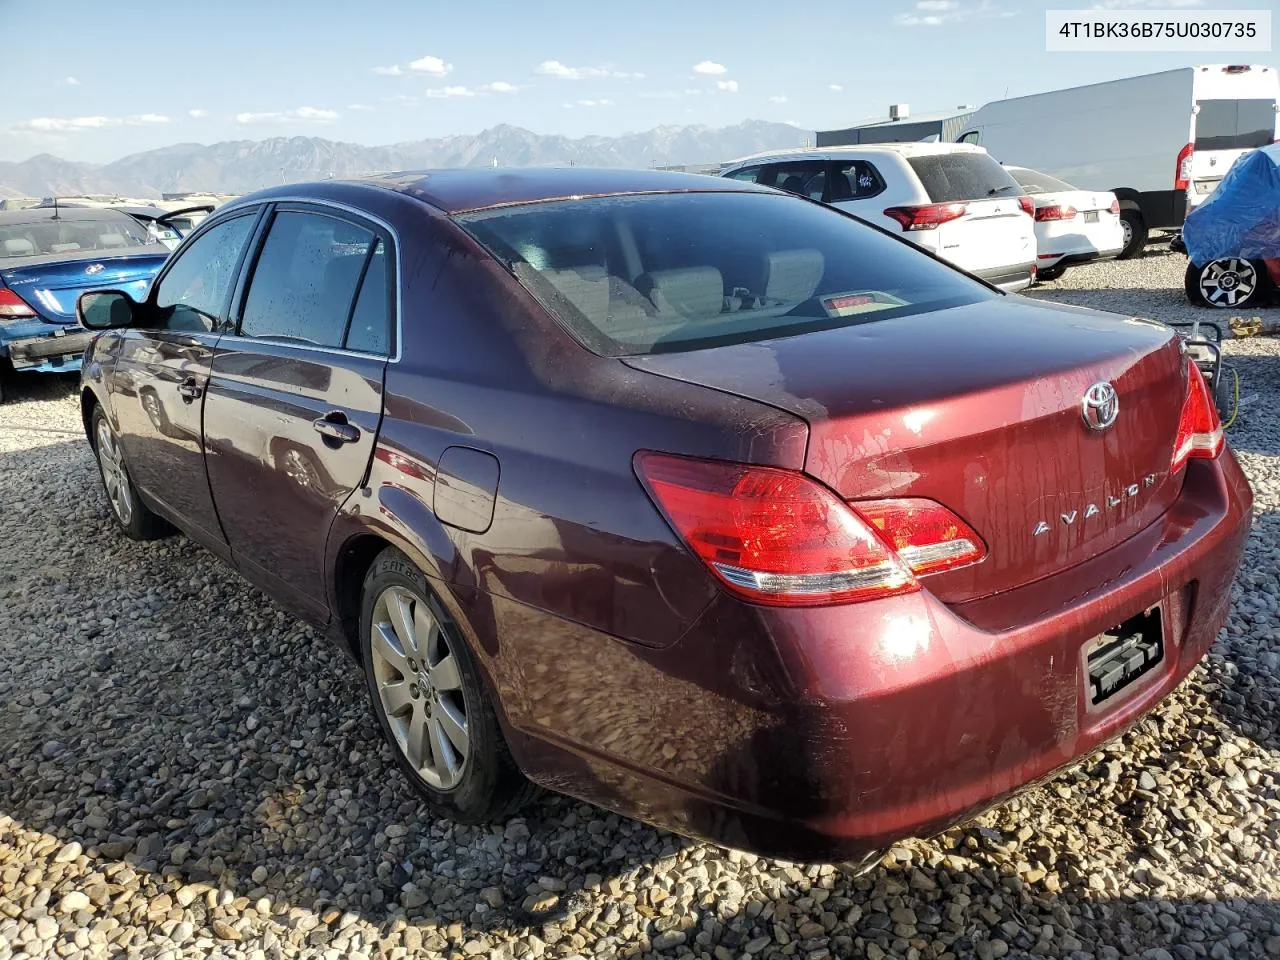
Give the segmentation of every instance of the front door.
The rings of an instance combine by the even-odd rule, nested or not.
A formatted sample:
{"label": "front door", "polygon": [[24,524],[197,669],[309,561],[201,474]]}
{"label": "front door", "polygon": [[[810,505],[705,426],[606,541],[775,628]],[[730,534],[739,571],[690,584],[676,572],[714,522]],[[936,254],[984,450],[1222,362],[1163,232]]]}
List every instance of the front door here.
{"label": "front door", "polygon": [[387,358],[393,351],[393,253],[390,236],[380,227],[325,208],[289,205],[275,211],[245,293],[236,335],[224,336],[214,352],[205,401],[204,430],[210,487],[237,566],[303,615],[322,617],[327,612],[324,563],[326,535],[337,510],[365,479],[382,413],[383,383]]}
{"label": "front door", "polygon": [[121,334],[118,359],[109,377],[113,412],[134,485],[145,497],[199,539],[212,546],[225,543],[213,505],[205,469],[201,435],[203,396],[217,339],[226,316],[237,271],[256,219],[256,210],[215,225],[191,243],[167,267],[139,313],[140,325]]}

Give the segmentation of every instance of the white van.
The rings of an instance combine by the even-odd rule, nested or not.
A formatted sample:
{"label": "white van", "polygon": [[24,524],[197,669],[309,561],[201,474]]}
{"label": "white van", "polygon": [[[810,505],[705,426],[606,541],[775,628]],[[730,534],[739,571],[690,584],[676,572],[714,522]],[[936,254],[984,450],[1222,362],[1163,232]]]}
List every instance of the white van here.
{"label": "white van", "polygon": [[721,176],[773,186],[829,204],[894,233],[1010,293],[1028,287],[1034,279],[1037,252],[1032,202],[1013,178],[980,147],[934,142],[930,143],[888,143],[779,151],[742,158],[721,169]]}
{"label": "white van", "polygon": [[1277,101],[1280,97],[1280,76],[1275,68],[1257,65],[1208,65],[1191,67],[992,102],[975,111],[957,141],[983,146],[1000,162],[1033,168],[1088,190],[1110,190],[1118,196],[1125,233],[1124,257],[1139,254],[1151,229],[1179,229],[1187,212],[1205,199],[1240,154],[1277,140]]}

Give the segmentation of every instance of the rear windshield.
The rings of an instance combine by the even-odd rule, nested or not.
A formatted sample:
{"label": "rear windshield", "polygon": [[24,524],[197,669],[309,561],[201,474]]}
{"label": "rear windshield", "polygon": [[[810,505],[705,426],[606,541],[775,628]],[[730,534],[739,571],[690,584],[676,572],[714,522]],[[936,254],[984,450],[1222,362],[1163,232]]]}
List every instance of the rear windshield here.
{"label": "rear windshield", "polygon": [[760,193],[715,192],[643,195],[565,200],[503,208],[460,217],[459,222],[513,272],[514,276],[590,349],[608,356],[641,355],[757,340],[908,315],[977,301],[997,295],[960,273],[838,211],[793,197]]}
{"label": "rear windshield", "polygon": [[1276,137],[1276,101],[1272,99],[1257,99],[1233,100],[1198,100],[1195,121],[1196,136],[1195,148],[1200,150],[1252,149],[1270,144]]}
{"label": "rear windshield", "polygon": [[1015,167],[1007,167],[1007,171],[1027,194],[1033,195],[1038,194],[1075,191],[1077,189],[1072,185],[1043,173],[1025,168]]}
{"label": "rear windshield", "polygon": [[908,157],[908,162],[921,181],[931,201],[937,203],[978,200],[995,197],[1020,195],[1023,190],[1004,168],[986,153],[972,152],[956,152]]}
{"label": "rear windshield", "polygon": [[43,219],[28,223],[0,223],[0,259],[77,253],[83,251],[115,251],[144,246],[148,243],[146,229],[131,218],[121,214],[117,217],[83,220],[61,217],[57,220]]}

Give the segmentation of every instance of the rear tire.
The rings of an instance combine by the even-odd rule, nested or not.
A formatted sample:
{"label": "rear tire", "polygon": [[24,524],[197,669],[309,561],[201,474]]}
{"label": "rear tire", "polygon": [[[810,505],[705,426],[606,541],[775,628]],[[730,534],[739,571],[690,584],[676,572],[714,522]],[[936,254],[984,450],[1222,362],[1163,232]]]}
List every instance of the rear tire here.
{"label": "rear tire", "polygon": [[434,814],[462,823],[486,823],[513,813],[532,795],[534,788],[518,769],[507,746],[479,670],[462,635],[421,572],[399,551],[389,547],[377,557],[364,581],[361,610],[361,654],[373,710],[398,767]]}
{"label": "rear tire", "polygon": [[133,485],[124,461],[118,437],[101,406],[95,406],[92,421],[92,442],[111,513],[124,534],[132,539],[142,541],[158,539],[173,532],[173,528],[163,519],[151,511],[139,497]]}
{"label": "rear tire", "polygon": [[1270,289],[1270,280],[1265,263],[1236,257],[1230,257],[1211,261],[1201,266],[1189,262],[1184,277],[1184,288],[1189,301],[1199,306],[1220,309],[1246,309],[1261,305],[1266,299]]}
{"label": "rear tire", "polygon": [[1130,208],[1123,208],[1120,215],[1125,238],[1125,243],[1117,259],[1129,259],[1138,257],[1142,255],[1148,238],[1148,228],[1139,210]]}

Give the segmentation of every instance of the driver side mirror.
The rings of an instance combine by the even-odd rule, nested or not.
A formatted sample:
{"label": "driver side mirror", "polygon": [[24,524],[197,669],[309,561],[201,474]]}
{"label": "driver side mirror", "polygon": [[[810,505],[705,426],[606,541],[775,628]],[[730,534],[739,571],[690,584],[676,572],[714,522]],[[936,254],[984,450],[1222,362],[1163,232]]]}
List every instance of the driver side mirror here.
{"label": "driver side mirror", "polygon": [[84,292],[77,300],[76,311],[77,320],[84,328],[97,330],[127,328],[134,322],[138,305],[126,292],[116,290]]}

